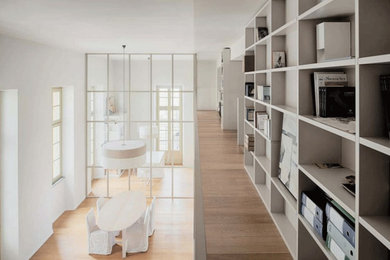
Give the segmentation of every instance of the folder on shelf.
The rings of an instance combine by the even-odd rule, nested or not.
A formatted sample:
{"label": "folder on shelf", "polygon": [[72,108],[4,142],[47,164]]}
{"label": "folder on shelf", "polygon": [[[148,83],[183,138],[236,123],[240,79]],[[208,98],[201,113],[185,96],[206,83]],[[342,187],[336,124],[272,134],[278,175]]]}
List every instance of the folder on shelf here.
{"label": "folder on shelf", "polygon": [[316,231],[325,241],[326,235],[326,229],[325,229],[323,224],[316,218],[312,212],[305,207],[306,206],[302,204],[301,207],[301,213],[303,216]]}
{"label": "folder on shelf", "polygon": [[343,251],[337,244],[334,239],[333,239],[329,236],[327,236],[326,243],[327,246],[337,260],[350,260],[346,254]]}
{"label": "folder on shelf", "polygon": [[355,259],[355,248],[350,243],[343,235],[334,225],[331,221],[328,221],[327,226],[327,233],[329,237],[331,237],[342,250],[348,258],[352,260]]}
{"label": "folder on shelf", "polygon": [[326,219],[326,217],[324,213],[327,201],[326,195],[322,193],[319,191],[303,191],[301,197],[301,201],[303,205],[310,210],[321,223],[325,223]]}
{"label": "folder on shelf", "polygon": [[326,206],[326,215],[329,221],[331,221],[334,225],[353,246],[355,246],[355,232],[354,225],[350,222],[349,218],[345,217],[333,206],[329,203],[327,203]]}

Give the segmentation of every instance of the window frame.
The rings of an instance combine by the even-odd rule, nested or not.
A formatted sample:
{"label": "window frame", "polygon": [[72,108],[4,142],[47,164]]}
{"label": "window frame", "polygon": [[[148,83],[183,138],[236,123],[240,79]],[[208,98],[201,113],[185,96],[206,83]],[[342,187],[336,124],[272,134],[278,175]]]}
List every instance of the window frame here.
{"label": "window frame", "polygon": [[[52,118],[51,116],[52,122],[51,130],[52,132],[52,185],[56,184],[57,182],[63,178],[62,163],[63,158],[62,149],[63,145],[62,138],[62,133],[63,107],[62,88],[60,87],[54,87],[51,94],[52,96]],[[59,127],[59,141],[55,143],[54,140],[54,136],[53,132],[56,127]],[[54,146],[59,143],[59,157],[56,159],[54,159]],[[54,108],[57,108],[55,107],[59,107],[59,119],[57,120],[53,120],[54,112]],[[59,161],[59,169],[60,173],[58,175],[54,176],[55,170],[55,164],[54,164],[58,159]],[[59,105],[54,105],[54,95],[55,93],[59,93]]]}

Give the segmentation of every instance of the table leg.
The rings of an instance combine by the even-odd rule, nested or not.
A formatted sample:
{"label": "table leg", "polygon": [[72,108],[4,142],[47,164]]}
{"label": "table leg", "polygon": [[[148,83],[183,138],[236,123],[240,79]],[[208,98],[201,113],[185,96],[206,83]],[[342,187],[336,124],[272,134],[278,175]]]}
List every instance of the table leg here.
{"label": "table leg", "polygon": [[127,236],[126,229],[123,229],[122,232],[122,258],[126,258],[127,250]]}

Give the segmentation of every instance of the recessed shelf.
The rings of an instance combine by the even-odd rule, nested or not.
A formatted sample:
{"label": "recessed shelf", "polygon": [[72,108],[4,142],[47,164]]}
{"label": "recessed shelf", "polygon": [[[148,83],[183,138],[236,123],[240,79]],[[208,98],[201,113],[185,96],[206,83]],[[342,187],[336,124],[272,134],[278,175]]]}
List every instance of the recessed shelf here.
{"label": "recessed shelf", "polygon": [[390,250],[390,216],[363,216],[359,218],[359,220],[360,224],[364,227],[372,234],[384,245]]}
{"label": "recessed shelf", "polygon": [[269,211],[270,205],[270,196],[268,187],[264,184],[254,184],[256,189],[258,192],[263,202]]}
{"label": "recessed shelf", "polygon": [[314,126],[318,127],[329,132],[352,141],[355,141],[356,137],[355,134],[352,134],[334,127],[334,126],[322,123],[318,121],[314,120],[315,116],[305,115],[301,116],[299,116],[299,119]]}
{"label": "recessed shelf", "polygon": [[297,253],[296,247],[297,239],[297,230],[295,230],[293,226],[288,219],[285,214],[281,213],[271,213],[271,216],[273,219],[289,250],[292,256],[295,258]]}
{"label": "recessed shelf", "polygon": [[255,98],[255,102],[265,106],[270,107],[271,106],[269,101],[264,101],[256,99]]}
{"label": "recessed shelf", "polygon": [[354,0],[325,0],[322,1],[299,16],[298,20],[316,19],[334,17],[349,16],[354,14],[355,10]]}
{"label": "recessed shelf", "polygon": [[327,247],[325,241],[321,238],[323,237],[319,236],[312,226],[311,226],[303,216],[299,214],[298,217],[299,220],[313,239],[321,250],[325,255],[328,259],[335,260],[335,258],[328,248]]}
{"label": "recessed shelf", "polygon": [[281,72],[288,71],[292,71],[297,69],[297,66],[288,66],[290,67],[275,68],[271,69],[270,72]]}
{"label": "recessed shelf", "polygon": [[256,160],[266,173],[270,176],[271,176],[271,163],[270,159],[265,156],[258,156],[254,155],[254,156]]}
{"label": "recessed shelf", "polygon": [[356,59],[354,58],[350,58],[348,59],[344,59],[332,61],[327,61],[325,62],[308,64],[300,65],[298,67],[299,70],[316,69],[330,68],[334,68],[341,67],[339,68],[348,67],[352,67],[356,65]]}
{"label": "recessed shelf", "polygon": [[[268,141],[270,141],[269,137],[265,134],[264,130],[260,130],[256,128],[254,128],[255,131],[265,139]],[[253,124],[252,127],[254,127]]]}
{"label": "recessed shelf", "polygon": [[245,99],[255,102],[256,101],[253,97],[245,96],[244,95]]}
{"label": "recessed shelf", "polygon": [[312,164],[303,164],[299,165],[299,169],[319,187],[333,199],[351,215],[355,217],[355,197],[345,190],[342,185],[345,181],[345,177],[351,175],[355,175],[355,172],[347,168],[333,169],[319,169],[316,165]]}
{"label": "recessed shelf", "polygon": [[283,113],[288,114],[294,117],[297,117],[297,112],[296,108],[290,107],[291,106],[281,105],[272,105],[272,108],[278,111]]}
{"label": "recessed shelf", "polygon": [[386,54],[384,55],[380,55],[367,57],[361,58],[359,60],[359,64],[363,65],[366,64],[377,64],[390,63],[390,54]]}
{"label": "recessed shelf", "polygon": [[281,182],[278,177],[272,177],[271,179],[275,186],[281,194],[282,196],[289,204],[296,212],[297,210],[297,202],[296,200],[283,184]]}
{"label": "recessed shelf", "polygon": [[254,166],[252,165],[244,165],[244,167],[246,171],[252,182],[254,182]]}
{"label": "recessed shelf", "polygon": [[277,36],[286,35],[287,32],[290,26],[294,25],[296,23],[296,19],[295,19],[288,22],[276,30],[272,33],[272,36]]}
{"label": "recessed shelf", "polygon": [[365,146],[390,156],[390,139],[386,137],[361,137],[360,139],[360,143]]}

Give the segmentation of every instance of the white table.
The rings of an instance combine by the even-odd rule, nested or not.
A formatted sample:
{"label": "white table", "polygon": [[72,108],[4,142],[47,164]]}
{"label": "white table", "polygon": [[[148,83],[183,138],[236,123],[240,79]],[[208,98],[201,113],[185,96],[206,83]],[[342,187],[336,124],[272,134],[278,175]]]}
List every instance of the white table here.
{"label": "white table", "polygon": [[127,191],[116,195],[106,202],[99,213],[99,217],[97,221],[97,224],[100,229],[107,231],[117,231],[122,230],[122,256],[125,257],[126,255],[126,246],[127,242],[126,233],[126,229],[135,223],[142,215],[146,209],[146,198],[142,191]]}

